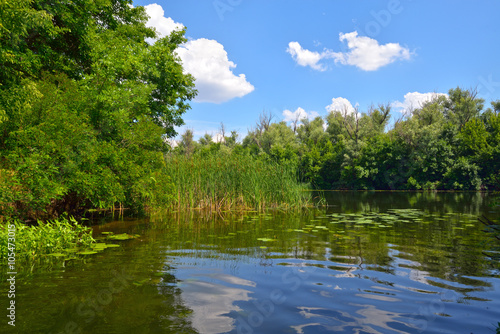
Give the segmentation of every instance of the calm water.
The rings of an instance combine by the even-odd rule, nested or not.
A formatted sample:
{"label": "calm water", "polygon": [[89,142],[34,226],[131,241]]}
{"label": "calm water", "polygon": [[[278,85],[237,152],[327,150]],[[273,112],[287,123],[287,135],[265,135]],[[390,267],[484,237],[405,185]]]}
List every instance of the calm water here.
{"label": "calm water", "polygon": [[[66,263],[64,268],[18,279],[16,296],[17,310],[16,333],[333,333],[494,333],[500,318],[500,273],[485,257],[487,236],[477,218],[482,213],[498,218],[498,213],[488,206],[488,196],[484,194],[358,193],[332,193],[328,195],[329,208],[319,210],[305,210],[298,214],[287,214],[278,212],[234,214],[226,213],[210,216],[193,213],[156,217],[146,220],[130,220],[109,222],[95,227],[95,237],[104,232],[139,234],[137,239],[113,242],[122,246],[86,257],[85,262]],[[0,329],[7,328],[5,318]]]}

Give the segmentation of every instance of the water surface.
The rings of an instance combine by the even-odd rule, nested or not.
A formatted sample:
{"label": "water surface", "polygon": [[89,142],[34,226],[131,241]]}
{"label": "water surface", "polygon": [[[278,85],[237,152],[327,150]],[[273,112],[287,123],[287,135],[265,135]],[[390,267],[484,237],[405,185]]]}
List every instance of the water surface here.
{"label": "water surface", "polygon": [[65,266],[49,272],[38,272],[18,280],[16,333],[341,333],[493,333],[500,318],[500,273],[484,254],[489,248],[486,242],[489,238],[476,218],[482,214],[498,218],[498,212],[488,206],[488,195],[477,193],[441,193],[335,192],[328,195],[329,208],[304,210],[298,213],[266,212],[203,214],[197,212],[168,214],[148,219],[131,219],[106,223],[93,227],[96,238],[104,232],[137,234],[137,239],[113,242],[121,245],[87,257],[85,261],[69,261]]}

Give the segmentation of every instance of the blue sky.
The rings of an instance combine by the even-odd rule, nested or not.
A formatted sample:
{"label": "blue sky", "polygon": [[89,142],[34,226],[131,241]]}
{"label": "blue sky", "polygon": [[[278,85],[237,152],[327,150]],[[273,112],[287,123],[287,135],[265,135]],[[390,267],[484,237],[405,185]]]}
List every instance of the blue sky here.
{"label": "blue sky", "polygon": [[149,24],[165,35],[173,29],[186,26],[189,42],[178,51],[186,69],[194,75],[200,94],[184,117],[186,125],[177,132],[183,132],[186,127],[194,130],[196,138],[206,133],[215,135],[222,121],[227,130],[237,130],[242,138],[255,123],[262,112],[270,112],[279,120],[297,116],[326,116],[329,109],[358,106],[360,112],[365,112],[371,104],[393,103],[393,118],[397,118],[407,105],[417,106],[434,93],[447,93],[451,87],[478,88],[480,96],[488,101],[500,99],[500,19],[500,0],[458,1],[389,0],[379,1],[353,0],[159,0],[155,1],[135,1],[134,6],[145,6],[151,18]]}

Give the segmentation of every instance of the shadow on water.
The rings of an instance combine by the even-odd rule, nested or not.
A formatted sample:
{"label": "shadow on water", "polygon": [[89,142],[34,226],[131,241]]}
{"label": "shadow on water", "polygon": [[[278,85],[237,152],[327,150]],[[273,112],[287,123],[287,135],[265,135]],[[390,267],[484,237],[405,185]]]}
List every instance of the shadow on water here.
{"label": "shadow on water", "polygon": [[448,212],[457,212],[480,215],[491,210],[485,205],[491,194],[482,192],[432,192],[376,191],[326,191],[322,192],[330,206],[338,207],[343,212],[364,212],[375,211],[382,212],[392,208],[414,208],[431,212],[445,213]]}

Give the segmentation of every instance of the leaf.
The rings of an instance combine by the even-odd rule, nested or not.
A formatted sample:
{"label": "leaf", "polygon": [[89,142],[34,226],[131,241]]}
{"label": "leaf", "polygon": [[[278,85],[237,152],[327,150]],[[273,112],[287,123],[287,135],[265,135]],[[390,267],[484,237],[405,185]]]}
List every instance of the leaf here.
{"label": "leaf", "polygon": [[47,255],[52,256],[59,257],[66,256],[66,254],[58,253],[52,253]]}

